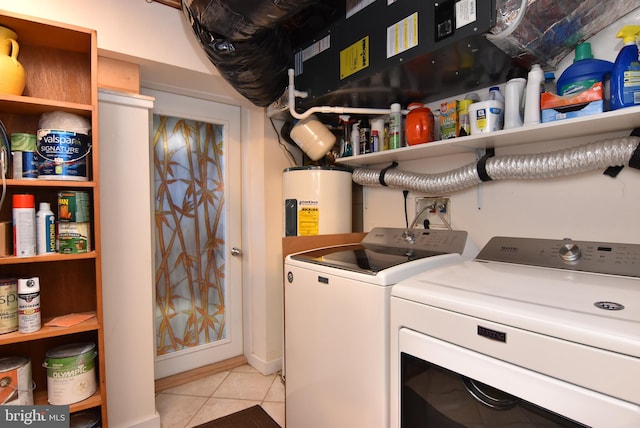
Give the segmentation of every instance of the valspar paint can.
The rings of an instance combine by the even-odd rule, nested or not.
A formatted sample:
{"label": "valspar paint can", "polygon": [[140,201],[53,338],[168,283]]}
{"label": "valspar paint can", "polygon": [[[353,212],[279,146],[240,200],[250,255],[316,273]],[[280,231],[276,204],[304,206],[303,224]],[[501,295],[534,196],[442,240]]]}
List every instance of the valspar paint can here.
{"label": "valspar paint can", "polygon": [[47,352],[44,365],[47,370],[47,384],[48,402],[53,405],[66,405],[85,400],[95,393],[96,387],[95,358],[97,354],[96,345],[92,343],[74,343],[53,348]]}
{"label": "valspar paint can", "polygon": [[18,313],[17,290],[17,280],[13,278],[9,279],[0,279],[0,334],[10,333],[18,330]]}
{"label": "valspar paint can", "polygon": [[18,329],[20,333],[29,333],[37,331],[41,329],[40,294],[39,277],[23,278],[18,279],[17,295],[18,297]]}
{"label": "valspar paint can", "polygon": [[0,405],[33,405],[33,388],[31,370],[31,363],[29,359],[25,357],[11,356],[0,358]]}
{"label": "valspar paint can", "polygon": [[51,129],[39,129],[37,132],[37,143],[38,179],[44,179],[86,181],[88,180],[88,159],[91,148],[91,139],[89,135],[77,132]]}

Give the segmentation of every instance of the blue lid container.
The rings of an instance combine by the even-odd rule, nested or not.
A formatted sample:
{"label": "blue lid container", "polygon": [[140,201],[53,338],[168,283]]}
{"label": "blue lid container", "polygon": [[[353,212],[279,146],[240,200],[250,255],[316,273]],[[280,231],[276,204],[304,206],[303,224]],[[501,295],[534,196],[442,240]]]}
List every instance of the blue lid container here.
{"label": "blue lid container", "polygon": [[565,95],[576,94],[590,88],[595,82],[602,82],[611,75],[614,64],[610,61],[594,59],[591,51],[591,47],[590,43],[582,43],[576,47],[575,54],[574,63],[565,70],[558,79],[556,86],[558,95]]}

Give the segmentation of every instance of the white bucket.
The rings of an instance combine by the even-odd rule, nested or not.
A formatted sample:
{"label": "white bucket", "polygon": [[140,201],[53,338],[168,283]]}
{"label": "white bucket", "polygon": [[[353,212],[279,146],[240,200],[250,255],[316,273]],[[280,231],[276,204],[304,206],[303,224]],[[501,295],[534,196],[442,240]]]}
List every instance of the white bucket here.
{"label": "white bucket", "polygon": [[285,169],[283,179],[284,213],[284,236],[309,236],[325,234],[352,233],[352,175],[350,171],[336,167],[324,167],[310,166],[308,167],[296,167]]}
{"label": "white bucket", "polygon": [[31,368],[31,364],[29,359],[25,357],[10,356],[0,358],[0,405],[33,405],[33,389]]}
{"label": "white bucket", "polygon": [[471,104],[468,108],[471,128],[471,135],[496,131],[503,129],[504,117],[504,103],[496,100],[489,100]]}
{"label": "white bucket", "polygon": [[67,405],[87,399],[95,393],[97,387],[95,369],[96,346],[92,343],[76,343],[53,348],[47,352],[44,366],[47,370],[47,382],[48,402],[53,405]]}

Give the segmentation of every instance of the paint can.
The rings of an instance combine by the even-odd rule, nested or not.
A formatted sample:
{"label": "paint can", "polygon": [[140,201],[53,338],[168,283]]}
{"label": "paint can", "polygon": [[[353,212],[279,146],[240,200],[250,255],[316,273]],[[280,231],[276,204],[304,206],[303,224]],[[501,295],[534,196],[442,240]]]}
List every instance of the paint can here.
{"label": "paint can", "polygon": [[70,131],[51,129],[39,129],[37,132],[37,144],[36,144],[38,167],[38,179],[84,181],[88,181],[88,161],[91,148],[91,139],[89,135],[84,133]]}
{"label": "paint can", "polygon": [[11,356],[0,358],[0,405],[33,405],[33,387],[31,369],[31,363],[29,359],[25,357]]}
{"label": "paint can", "polygon": [[47,384],[48,402],[53,405],[67,405],[87,399],[95,393],[96,387],[95,358],[97,354],[95,343],[84,342],[86,343],[76,343],[60,346],[47,351],[44,366],[47,370]]}
{"label": "paint can", "polygon": [[58,253],[63,254],[76,254],[89,252],[91,247],[90,230],[90,223],[66,223],[60,222],[58,225]]}
{"label": "paint can", "polygon": [[10,333],[18,330],[18,312],[17,289],[17,279],[13,278],[9,279],[0,279],[0,334]]}
{"label": "paint can", "polygon": [[76,191],[62,191],[58,193],[58,222],[90,222],[90,200],[88,192]]}
{"label": "paint can", "polygon": [[11,136],[11,147],[13,170],[13,179],[36,179],[38,176],[36,153],[36,135],[27,133],[13,133]]}

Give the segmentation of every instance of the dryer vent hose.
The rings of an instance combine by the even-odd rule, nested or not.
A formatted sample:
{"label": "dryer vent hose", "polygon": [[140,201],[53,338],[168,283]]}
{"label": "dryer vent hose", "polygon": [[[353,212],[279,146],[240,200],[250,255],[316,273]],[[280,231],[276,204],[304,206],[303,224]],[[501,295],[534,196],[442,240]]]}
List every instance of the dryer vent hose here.
{"label": "dryer vent hose", "polygon": [[508,155],[484,158],[478,161],[450,171],[434,174],[427,174],[403,171],[389,168],[383,169],[374,169],[358,168],[354,169],[352,178],[355,183],[368,186],[385,186],[434,195],[443,195],[463,190],[485,181],[500,180],[544,179],[570,175],[605,168],[619,166],[629,166],[640,169],[640,137],[631,136],[605,140],[573,148],[542,154]]}

